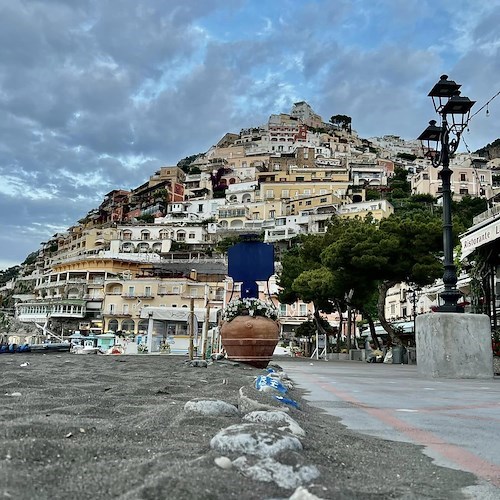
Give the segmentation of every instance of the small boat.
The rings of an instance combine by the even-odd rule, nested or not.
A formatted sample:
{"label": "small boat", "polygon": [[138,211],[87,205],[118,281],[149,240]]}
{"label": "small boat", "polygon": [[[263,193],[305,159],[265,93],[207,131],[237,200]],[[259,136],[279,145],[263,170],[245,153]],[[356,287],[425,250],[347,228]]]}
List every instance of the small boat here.
{"label": "small boat", "polygon": [[59,343],[51,343],[35,344],[29,345],[29,352],[36,353],[65,352],[69,352],[71,347],[70,343],[64,342]]}
{"label": "small boat", "polygon": [[97,347],[76,345],[72,347],[70,352],[74,354],[97,354],[101,352],[99,348]]}
{"label": "small boat", "polygon": [[38,353],[61,352],[69,352],[71,347],[69,343],[45,343],[41,344],[23,344],[25,345],[10,344],[8,345],[4,344],[0,346],[0,354],[28,353]]}

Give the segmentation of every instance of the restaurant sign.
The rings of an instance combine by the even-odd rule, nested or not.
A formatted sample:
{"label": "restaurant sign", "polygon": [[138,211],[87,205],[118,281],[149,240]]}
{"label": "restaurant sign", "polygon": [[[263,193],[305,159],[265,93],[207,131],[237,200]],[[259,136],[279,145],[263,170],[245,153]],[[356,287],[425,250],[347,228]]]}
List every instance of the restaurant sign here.
{"label": "restaurant sign", "polygon": [[494,241],[500,237],[500,219],[499,219],[479,229],[466,234],[460,238],[462,250],[462,259],[468,256],[476,249],[486,244]]}

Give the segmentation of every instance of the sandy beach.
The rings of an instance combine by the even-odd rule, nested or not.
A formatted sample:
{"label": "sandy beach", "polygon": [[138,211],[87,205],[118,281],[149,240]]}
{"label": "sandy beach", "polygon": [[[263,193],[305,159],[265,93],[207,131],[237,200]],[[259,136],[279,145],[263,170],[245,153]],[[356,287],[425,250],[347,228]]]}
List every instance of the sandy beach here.
{"label": "sandy beach", "polygon": [[[300,440],[304,448],[299,451],[286,450],[274,457],[277,462],[294,468],[315,467],[319,476],[303,485],[307,491],[322,499],[401,498],[461,498],[460,489],[475,483],[475,477],[469,474],[435,466],[416,446],[380,440],[349,431],[334,418],[306,404],[299,389],[291,389],[287,396],[298,402],[300,409],[281,404],[268,393],[257,392],[254,379],[266,371],[240,364],[216,362],[206,367],[189,367],[182,356],[118,356],[55,354],[16,354],[0,356],[0,497],[16,499],[176,499],[284,499],[292,496],[296,488],[284,488],[272,481],[259,480],[233,465],[239,454],[223,454],[210,446],[212,438],[224,428],[242,423],[245,410],[240,397],[240,387],[254,401],[276,408],[284,408],[306,433]],[[184,404],[201,399],[222,401],[234,406],[237,412],[217,415],[203,415],[187,411]],[[214,461],[226,455],[226,468]]]}

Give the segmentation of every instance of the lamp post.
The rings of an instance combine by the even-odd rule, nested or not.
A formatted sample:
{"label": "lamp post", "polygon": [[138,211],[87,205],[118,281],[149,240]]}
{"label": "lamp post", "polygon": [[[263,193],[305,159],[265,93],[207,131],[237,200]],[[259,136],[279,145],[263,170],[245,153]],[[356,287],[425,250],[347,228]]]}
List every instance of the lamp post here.
{"label": "lamp post", "polygon": [[437,125],[435,120],[430,121],[428,126],[417,139],[421,141],[425,156],[430,159],[434,167],[442,167],[440,174],[442,182],[444,270],[443,279],[444,291],[439,294],[443,302],[436,310],[440,312],[463,312],[463,308],[456,305],[462,293],[456,288],[457,278],[456,267],[453,260],[453,244],[451,206],[451,180],[452,171],[449,167],[450,159],[458,148],[460,137],[467,124],[471,109],[475,102],[466,97],[460,96],[459,89],[461,85],[449,79],[447,75],[442,75],[438,83],[436,83],[428,95],[432,98],[435,110],[440,117],[441,125]]}

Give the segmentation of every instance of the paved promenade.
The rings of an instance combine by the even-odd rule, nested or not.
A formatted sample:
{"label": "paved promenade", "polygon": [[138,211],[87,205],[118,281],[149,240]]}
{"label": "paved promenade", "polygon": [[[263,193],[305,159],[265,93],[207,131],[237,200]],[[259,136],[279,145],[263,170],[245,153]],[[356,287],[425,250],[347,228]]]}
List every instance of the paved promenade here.
{"label": "paved promenade", "polygon": [[423,445],[426,453],[440,465],[474,473],[481,481],[481,488],[477,488],[471,496],[478,498],[500,498],[500,448],[497,444],[500,425],[500,376],[489,380],[432,379],[419,377],[416,365],[369,364],[362,362],[283,358],[279,360],[280,364],[301,388],[310,391],[306,398],[310,403],[341,419],[342,423],[356,431],[386,439]]}

